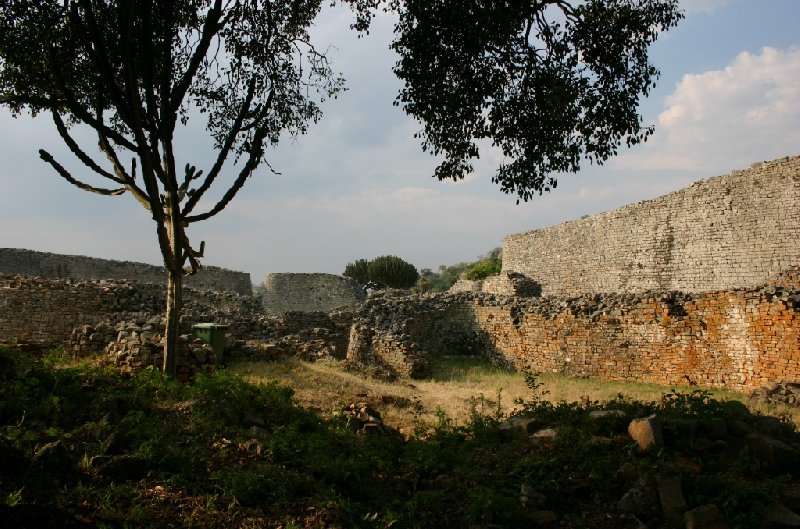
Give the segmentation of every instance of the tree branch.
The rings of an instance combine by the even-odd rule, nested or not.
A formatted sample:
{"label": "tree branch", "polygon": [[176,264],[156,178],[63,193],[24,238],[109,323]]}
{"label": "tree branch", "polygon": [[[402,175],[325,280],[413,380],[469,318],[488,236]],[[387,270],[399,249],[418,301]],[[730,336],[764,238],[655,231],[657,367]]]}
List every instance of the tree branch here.
{"label": "tree branch", "polygon": [[119,184],[125,185],[124,179],[113,175],[103,169],[90,157],[83,151],[69,134],[64,122],[56,111],[51,109],[52,117],[58,131],[64,141],[76,157],[88,167],[100,175]]}
{"label": "tree branch", "polygon": [[[235,121],[230,130],[220,151],[214,164],[202,184],[192,195],[184,208],[184,215],[188,215],[192,211],[203,195],[211,186],[216,178],[219,174],[234,144],[236,137],[241,131],[242,123],[249,110],[251,104],[254,97],[256,84],[256,79],[252,78],[249,83],[247,95],[240,108]],[[274,89],[269,94],[266,106],[271,108],[273,97]]]}
{"label": "tree branch", "polygon": [[[207,212],[199,215],[185,217],[184,220],[187,224],[204,220],[212,217],[224,209],[243,186],[246,180],[253,172],[259,164],[263,155],[264,149],[263,143],[268,133],[268,124],[264,123],[256,132],[250,146],[250,154],[247,162],[233,184],[215,206]],[[270,99],[274,92],[270,92]]]}
{"label": "tree branch", "polygon": [[213,37],[221,28],[217,23],[222,13],[221,4],[221,0],[215,0],[214,6],[208,11],[201,38],[186,70],[180,80],[175,86],[171,96],[169,107],[171,114],[175,115],[179,110],[186,93],[191,85],[191,83],[207,52]]}
{"label": "tree branch", "polygon": [[[117,111],[124,122],[130,123],[130,110],[127,106],[122,90],[118,85],[111,65],[108,60],[109,54],[93,11],[90,0],[79,0],[77,4],[73,4],[71,14],[75,23],[82,29],[80,33],[85,47],[98,69],[98,73],[105,79],[104,88],[108,89]],[[78,13],[78,3],[84,12],[89,26],[85,26]]]}
{"label": "tree branch", "polygon": [[126,173],[116,153],[103,135],[99,135],[99,141],[98,145],[101,152],[104,152],[114,168],[115,172],[119,178],[123,180],[122,182],[138,201],[148,210],[152,210],[151,200],[149,196],[141,189],[136,185],[136,172],[135,157],[132,161],[131,176]]}
{"label": "tree branch", "polygon": [[107,196],[114,196],[124,194],[127,188],[111,189],[97,188],[79,181],[72,177],[68,171],[56,161],[48,152],[41,148],[39,151],[40,158],[51,165],[59,175],[75,186],[83,190]]}

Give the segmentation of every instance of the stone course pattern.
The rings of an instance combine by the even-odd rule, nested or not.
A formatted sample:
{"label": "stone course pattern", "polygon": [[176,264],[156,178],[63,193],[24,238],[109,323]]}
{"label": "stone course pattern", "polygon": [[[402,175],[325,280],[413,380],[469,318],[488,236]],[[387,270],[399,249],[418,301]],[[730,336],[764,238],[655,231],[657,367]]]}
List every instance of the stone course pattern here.
{"label": "stone course pattern", "polygon": [[[351,363],[380,367],[395,375],[424,376],[429,356],[439,354],[480,354],[497,364],[515,368],[616,380],[721,387],[743,390],[757,389],[772,381],[800,381],[800,289],[780,284],[766,287],[701,293],[651,292],[640,294],[586,295],[572,298],[534,297],[529,298],[473,293],[397,297],[377,295],[353,309],[329,312],[289,312],[278,318],[260,313],[257,299],[238,295],[187,290],[181,333],[190,334],[192,324],[210,321],[229,324],[229,355],[271,358],[293,355],[311,359],[321,356],[346,357]],[[164,313],[163,292],[159,286],[125,281],[77,281],[0,275],[0,341],[36,340],[54,344],[66,342],[75,355],[110,354],[126,365],[136,366],[157,362],[161,330],[159,315]],[[196,357],[204,352],[191,348]]]}
{"label": "stone course pattern", "polygon": [[[82,256],[55,254],[24,249],[0,248],[0,273],[39,276],[52,278],[91,279],[128,279],[146,283],[155,283],[163,286],[166,282],[166,270],[162,267],[143,263],[111,260]],[[250,274],[212,266],[204,266],[199,272],[184,278],[184,285],[196,289],[218,291],[232,291],[244,295],[252,295],[252,287]]]}
{"label": "stone course pattern", "polygon": [[391,300],[370,300],[356,316],[350,335],[348,357],[352,362],[381,365],[403,376],[424,376],[427,358],[437,354],[479,354],[500,365],[537,372],[552,372],[613,380],[754,390],[771,381],[800,381],[800,290],[772,286],[754,289],[742,289],[693,294],[670,292],[612,295],[586,295],[574,298],[517,298],[470,293]]}
{"label": "stone course pattern", "polygon": [[785,270],[800,263],[800,157],[794,156],[755,164],[749,168],[698,182],[686,188],[654,199],[636,203],[583,219],[568,222],[555,226],[506,236],[503,246],[503,270],[521,273],[542,284],[542,295],[572,296],[586,293],[641,292],[648,290],[676,290],[694,293],[763,285]]}
{"label": "stone course pattern", "polygon": [[359,284],[351,278],[331,274],[317,273],[272,273],[266,275],[263,285],[263,304],[265,312],[275,315],[280,315],[287,312],[298,311],[310,312],[327,311],[343,306],[353,305],[365,299],[366,294]]}

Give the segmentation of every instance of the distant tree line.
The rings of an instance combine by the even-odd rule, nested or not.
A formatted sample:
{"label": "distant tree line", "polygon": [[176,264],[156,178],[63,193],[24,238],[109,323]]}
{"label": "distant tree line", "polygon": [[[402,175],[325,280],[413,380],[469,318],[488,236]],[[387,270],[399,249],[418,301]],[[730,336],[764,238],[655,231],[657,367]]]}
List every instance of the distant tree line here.
{"label": "distant tree line", "polygon": [[422,292],[440,292],[447,291],[458,279],[481,280],[491,276],[499,274],[502,268],[502,249],[497,247],[473,262],[463,262],[449,266],[441,265],[436,273],[427,267],[418,272],[416,268],[399,257],[390,255],[379,257],[371,260],[359,259],[346,265],[343,275],[354,279],[364,286],[370,283],[376,284],[380,287],[402,288],[406,289],[416,287]]}

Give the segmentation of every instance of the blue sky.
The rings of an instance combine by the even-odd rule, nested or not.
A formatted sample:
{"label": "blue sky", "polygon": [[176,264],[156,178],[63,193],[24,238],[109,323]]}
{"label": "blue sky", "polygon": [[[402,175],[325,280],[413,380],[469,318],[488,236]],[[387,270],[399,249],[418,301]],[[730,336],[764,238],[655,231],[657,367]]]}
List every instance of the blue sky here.
{"label": "blue sky", "polygon": [[[652,58],[663,74],[657,87],[640,108],[645,121],[656,126],[655,136],[644,145],[625,151],[602,167],[588,166],[578,175],[561,175],[556,191],[519,205],[490,182],[497,160],[490,152],[479,161],[476,174],[459,184],[431,179],[436,160],[423,153],[412,136],[421,127],[392,105],[399,83],[390,71],[395,59],[388,47],[391,37],[391,20],[379,16],[369,36],[359,39],[349,29],[350,13],[340,10],[324,10],[313,33],[318,43],[331,43],[334,67],[345,75],[349,91],[324,105],[325,116],[306,136],[284,142],[268,156],[280,176],[261,168],[227,209],[209,221],[193,225],[189,233],[193,241],[206,240],[206,264],[250,272],[256,284],[269,272],[342,272],[348,261],[393,253],[424,269],[471,260],[502,244],[504,235],[556,224],[676,190],[704,178],[724,174],[759,161],[800,153],[800,0],[684,0],[685,21],[662,37],[652,49]],[[86,174],[63,147],[48,119],[12,118],[0,108],[0,247],[14,247],[160,264],[153,222],[132,196],[102,197],[75,189],[38,159],[37,150],[45,147],[78,176]],[[178,162],[209,167],[213,153],[200,120],[193,121],[179,140]]]}

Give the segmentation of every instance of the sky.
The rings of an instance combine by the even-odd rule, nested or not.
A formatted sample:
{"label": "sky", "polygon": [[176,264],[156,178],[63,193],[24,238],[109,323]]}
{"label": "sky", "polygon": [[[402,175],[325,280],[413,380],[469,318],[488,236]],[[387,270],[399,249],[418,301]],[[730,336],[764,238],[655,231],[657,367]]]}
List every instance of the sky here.
{"label": "sky", "polygon": [[[353,16],[346,10],[324,8],[311,35],[321,47],[329,44],[334,67],[347,81],[348,91],[323,105],[324,116],[305,136],[285,141],[267,154],[276,176],[263,165],[222,213],[189,229],[192,242],[206,241],[205,264],[248,272],[256,285],[272,272],[323,272],[341,274],[349,261],[396,254],[420,269],[471,261],[499,246],[506,235],[554,225],[674,191],[699,180],[746,168],[754,163],[800,153],[800,0],[681,0],[686,18],[651,47],[651,60],[662,72],[657,86],[639,108],[645,123],[655,125],[655,133],[647,143],[624,151],[601,167],[588,165],[578,174],[558,175],[558,189],[525,203],[503,193],[490,181],[499,160],[487,155],[476,164],[476,173],[461,182],[441,182],[431,177],[437,160],[423,152],[413,135],[422,126],[392,104],[401,85],[390,71],[397,58],[391,53],[392,19],[377,17],[369,35],[360,39],[348,28]],[[66,150],[48,118],[15,118],[0,108],[0,247],[25,248],[41,251],[161,264],[153,220],[129,194],[111,198],[81,191],[59,177],[37,156],[38,148],[46,148],[76,176],[99,185]],[[214,152],[201,120],[193,120],[178,139],[177,163],[210,168]]]}

